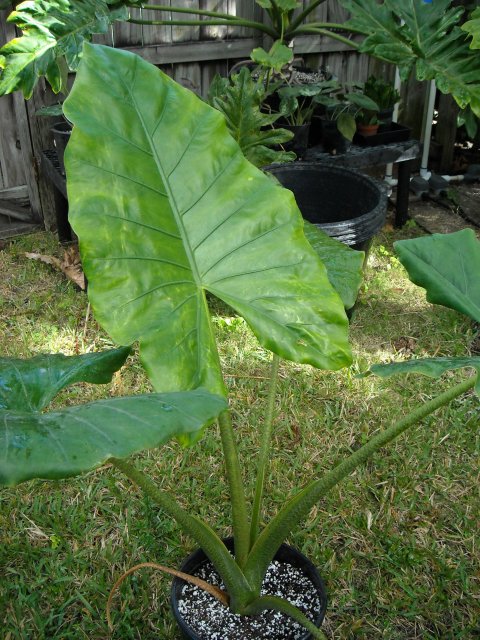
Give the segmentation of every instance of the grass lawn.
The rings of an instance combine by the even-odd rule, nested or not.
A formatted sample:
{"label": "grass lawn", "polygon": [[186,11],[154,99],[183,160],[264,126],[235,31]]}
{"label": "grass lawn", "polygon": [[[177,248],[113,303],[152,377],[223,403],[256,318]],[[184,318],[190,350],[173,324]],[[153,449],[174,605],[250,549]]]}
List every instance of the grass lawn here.
{"label": "grass lawn", "polygon": [[[480,638],[479,485],[479,403],[471,392],[406,434],[346,481],[312,511],[303,528],[290,540],[317,564],[326,582],[330,599],[324,630],[329,639],[466,640]],[[141,561],[155,561],[175,568],[193,544],[116,470],[105,468],[80,478],[57,482],[31,481],[15,489],[0,489],[0,637],[4,640],[68,639],[169,640],[179,637],[168,609],[169,578],[157,573],[139,572],[124,583],[112,613],[116,631],[108,633],[104,610],[110,586],[123,571]],[[365,284],[350,328],[355,360],[351,369],[333,374],[283,361],[274,436],[276,455],[270,470],[268,510],[273,514],[291,492],[333,464],[412,407],[466,376],[464,371],[447,374],[439,381],[413,376],[385,380],[355,377],[372,363],[396,358],[468,354],[475,333],[472,323],[452,311],[426,303],[424,291],[412,285],[392,251],[392,240],[422,233],[416,228],[380,236],[371,254]],[[61,250],[53,236],[44,233],[18,238],[0,251],[0,355],[27,357],[42,352],[80,353],[110,347],[111,342],[87,312],[87,297],[48,266],[25,258],[26,251],[60,255]],[[207,519],[221,534],[228,534],[229,512],[216,428],[212,426],[194,449],[184,450],[175,442],[136,458],[160,486],[180,496],[183,505]],[[214,316],[242,454],[248,472],[258,445],[254,425],[262,421],[270,355],[257,344],[244,321],[215,303]],[[79,403],[103,396],[142,392],[151,388],[134,354],[109,385],[94,387],[79,384],[55,403]]]}

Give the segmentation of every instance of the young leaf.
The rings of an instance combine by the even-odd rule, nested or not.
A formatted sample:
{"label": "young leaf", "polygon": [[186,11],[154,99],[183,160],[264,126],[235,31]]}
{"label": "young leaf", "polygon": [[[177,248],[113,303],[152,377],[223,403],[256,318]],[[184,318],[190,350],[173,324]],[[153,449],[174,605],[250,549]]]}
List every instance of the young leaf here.
{"label": "young leaf", "polygon": [[0,449],[2,453],[0,464],[0,484],[12,486],[33,478],[56,479],[70,477],[101,466],[111,457],[122,458],[145,449],[156,447],[174,436],[195,433],[209,424],[226,408],[225,399],[202,390],[167,394],[153,394],[107,399],[44,414],[33,411],[0,409]]}
{"label": "young leaf", "polygon": [[396,362],[372,365],[369,371],[364,375],[374,374],[384,378],[399,374],[416,373],[435,378],[440,377],[444,372],[467,367],[471,367],[475,369],[477,373],[476,392],[480,397],[480,357],[474,356],[472,357],[459,357],[451,358],[447,357],[427,358],[410,360],[402,362]]}
{"label": "young leaf", "polygon": [[477,322],[480,322],[480,243],[471,229],[465,229],[451,234],[435,234],[409,240],[397,241],[394,245],[400,260],[408,272],[411,280],[416,284],[426,289],[428,301],[448,307],[465,314]]}
{"label": "young leaf", "polygon": [[59,391],[68,386],[77,382],[85,382],[97,384],[103,384],[109,382],[114,374],[124,363],[130,352],[130,347],[122,347],[117,349],[74,356],[65,356],[61,354],[42,354],[26,360],[10,358],[0,358],[0,409],[22,411],[40,411],[46,407]]}
{"label": "young leaf", "polygon": [[268,53],[262,48],[256,48],[251,52],[250,57],[255,63],[267,68],[270,68],[279,72],[282,68],[293,60],[293,50],[279,41],[275,41]]}
{"label": "young leaf", "polygon": [[303,221],[291,193],[278,186],[245,159],[220,114],[145,61],[130,53],[96,45],[86,45],[75,85],[63,109],[75,126],[66,153],[70,220],[79,237],[85,271],[89,281],[89,294],[98,320],[120,344],[139,340],[142,360],[157,390],[187,389],[202,386],[214,392],[224,392],[204,291],[208,290],[242,314],[264,346],[283,357],[323,368],[336,369],[350,363],[346,318],[341,301],[330,285],[324,268],[302,233]]}

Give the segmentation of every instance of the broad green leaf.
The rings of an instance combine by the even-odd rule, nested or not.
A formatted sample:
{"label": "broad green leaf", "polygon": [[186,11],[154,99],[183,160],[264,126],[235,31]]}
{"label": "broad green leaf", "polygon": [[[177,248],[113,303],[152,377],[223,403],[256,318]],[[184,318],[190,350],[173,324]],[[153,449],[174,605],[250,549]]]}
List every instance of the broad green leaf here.
{"label": "broad green leaf", "polygon": [[379,107],[375,101],[366,95],[359,93],[353,92],[349,92],[347,96],[347,101],[352,104],[366,110],[373,111],[378,111]]}
{"label": "broad green leaf", "polygon": [[452,6],[451,0],[435,0],[431,3],[426,3],[422,0],[384,0],[381,4],[375,0],[340,0],[341,4],[351,12],[351,18],[344,26],[354,28],[366,36],[360,47],[361,51],[398,65],[402,78],[407,79],[411,71],[415,67],[417,80],[435,79],[438,89],[444,93],[451,93],[462,109],[469,103],[477,115],[480,115],[480,55],[470,48],[471,40],[458,26],[464,10],[461,6],[457,8]]}
{"label": "broad green leaf", "polygon": [[465,314],[477,322],[480,322],[480,243],[471,229],[465,229],[451,234],[435,234],[410,240],[397,241],[394,245],[400,260],[408,272],[411,280],[416,284],[426,289],[428,301],[448,307]]}
{"label": "broad green leaf", "polygon": [[67,386],[79,382],[84,382],[100,384],[109,382],[114,374],[124,363],[130,352],[130,347],[122,347],[117,349],[74,356],[65,356],[61,354],[42,354],[26,360],[10,358],[0,358],[0,409],[20,411],[40,411],[48,405],[58,392]]}
{"label": "broad green leaf", "polygon": [[338,118],[336,119],[337,127],[340,132],[347,140],[352,141],[356,131],[356,122],[354,116],[348,113],[343,112],[339,114]]}
{"label": "broad green leaf", "polygon": [[70,477],[101,466],[112,457],[122,458],[145,449],[156,447],[174,436],[195,433],[213,421],[226,407],[224,399],[202,390],[165,394],[149,394],[130,397],[114,398],[71,407],[45,414],[23,411],[0,410],[0,449],[2,453],[0,464],[0,484],[11,486],[33,478],[56,479]]}
{"label": "broad green leaf", "polygon": [[461,27],[461,29],[468,33],[472,38],[470,45],[471,49],[480,49],[480,7],[479,7],[473,11],[470,17],[470,20],[466,21]]}
{"label": "broad green leaf", "polygon": [[268,53],[262,48],[257,48],[253,49],[250,55],[251,59],[256,63],[264,67],[272,69],[279,72],[282,68],[293,60],[293,50],[280,42],[281,41],[275,41]]}
{"label": "broad green leaf", "polygon": [[9,42],[0,49],[0,55],[4,57],[0,79],[0,96],[21,89],[25,97],[29,98],[39,77],[45,76],[56,93],[66,88],[66,66],[75,69],[78,64],[83,42],[95,33],[105,33],[108,27],[114,20],[128,18],[127,4],[134,4],[130,2],[121,2],[113,3],[108,0],[28,0],[18,5],[7,19],[24,33]]}
{"label": "broad green leaf", "polygon": [[311,245],[325,265],[330,283],[340,296],[346,309],[350,309],[355,303],[363,278],[363,265],[365,257],[365,252],[354,250],[342,243],[330,237],[315,225],[305,221],[304,233]]}
{"label": "broad green leaf", "polygon": [[203,387],[219,393],[224,390],[204,292],[208,291],[225,301],[245,318],[264,347],[285,358],[332,370],[350,363],[346,318],[342,302],[329,283],[324,267],[303,235],[303,221],[291,193],[278,186],[246,160],[234,139],[228,134],[223,116],[150,64],[130,53],[96,45],[87,45],[74,87],[64,106],[65,115],[75,124],[66,154],[70,219],[80,241],[83,263],[89,282],[89,295],[98,320],[120,345],[139,340],[141,358],[156,389],[163,391]]}
{"label": "broad green leaf", "polygon": [[477,373],[476,392],[480,397],[480,356],[472,357],[456,357],[452,358],[446,357],[428,358],[411,360],[403,362],[395,362],[384,364],[378,364],[372,365],[366,375],[373,374],[385,378],[395,375],[402,374],[415,373],[422,374],[429,377],[437,378],[447,371],[468,367],[474,368]]}

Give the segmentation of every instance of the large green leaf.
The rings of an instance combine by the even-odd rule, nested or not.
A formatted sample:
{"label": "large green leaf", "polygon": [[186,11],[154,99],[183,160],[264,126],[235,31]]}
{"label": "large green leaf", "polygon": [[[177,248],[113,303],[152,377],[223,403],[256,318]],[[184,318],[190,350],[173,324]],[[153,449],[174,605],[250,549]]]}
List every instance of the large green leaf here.
{"label": "large green leaf", "polygon": [[75,125],[66,153],[70,220],[79,237],[84,267],[89,281],[89,295],[98,320],[120,344],[129,344],[138,338],[142,360],[157,390],[163,391],[204,387],[216,392],[224,390],[205,297],[206,289],[243,314],[262,344],[284,358],[334,370],[351,362],[346,330],[348,325],[341,300],[328,282],[325,269],[303,234],[303,222],[292,195],[247,162],[220,114],[151,65],[133,54],[96,45],[86,45],[75,85],[64,107],[67,116]]}
{"label": "large green leaf", "polygon": [[59,391],[68,386],[77,382],[85,382],[99,384],[106,383],[110,381],[114,372],[118,370],[124,363],[130,352],[130,347],[122,347],[117,349],[74,356],[65,356],[61,354],[42,354],[26,360],[10,358],[0,358],[0,409],[24,411],[40,411],[47,406]]}
{"label": "large green leaf", "polygon": [[355,303],[363,278],[363,267],[365,256],[364,251],[356,251],[344,244],[330,237],[315,225],[305,221],[304,233],[308,240],[326,267],[329,281],[340,296],[346,309],[350,309]]}
{"label": "large green leaf", "polygon": [[458,26],[464,8],[453,8],[451,0],[435,0],[431,3],[426,3],[422,0],[385,0],[379,3],[375,0],[340,0],[341,4],[351,12],[351,18],[346,24],[346,28],[354,28],[366,36],[360,47],[362,51],[388,61],[399,66],[402,78],[406,79],[415,66],[417,79],[422,80],[435,79],[440,91],[451,94],[463,109],[469,103],[476,114],[480,116],[480,56],[470,48],[471,40]]}
{"label": "large green leaf", "polygon": [[33,412],[0,410],[0,449],[2,453],[0,464],[0,484],[13,485],[33,478],[54,479],[70,477],[101,466],[111,457],[122,458],[144,449],[156,447],[172,437],[184,434],[194,434],[214,420],[227,407],[224,399],[202,390],[164,394],[149,394],[130,397],[112,398],[44,414]]}
{"label": "large green leaf", "polygon": [[116,19],[125,19],[129,16],[126,5],[135,3],[129,2],[115,2],[111,0],[29,0],[18,5],[7,19],[23,32],[22,36],[12,40],[0,49],[0,66],[3,70],[0,75],[0,95],[10,93],[18,89],[22,90],[26,98],[30,97],[39,76],[46,76],[54,91],[58,92],[66,88],[66,66],[75,70],[82,48],[84,39],[89,39],[93,33],[105,33],[109,25]]}
{"label": "large green leaf", "polygon": [[366,375],[371,373],[383,378],[386,378],[394,375],[412,373],[416,373],[435,378],[437,378],[447,371],[468,367],[475,369],[477,373],[476,392],[480,396],[480,356],[474,356],[472,357],[444,357],[417,359],[401,362],[396,362],[372,365]]}
{"label": "large green leaf", "polygon": [[448,307],[463,313],[480,323],[480,243],[471,229],[465,229],[451,234],[436,234],[409,240],[397,241],[394,245],[400,260],[407,270],[412,281],[427,290],[427,301]]}

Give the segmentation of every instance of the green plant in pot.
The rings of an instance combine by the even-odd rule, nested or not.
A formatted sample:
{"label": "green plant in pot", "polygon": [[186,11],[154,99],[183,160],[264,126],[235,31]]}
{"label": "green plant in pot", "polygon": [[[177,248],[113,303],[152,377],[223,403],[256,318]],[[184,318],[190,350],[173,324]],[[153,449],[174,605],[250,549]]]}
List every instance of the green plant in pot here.
{"label": "green plant in pot", "polygon": [[[55,479],[74,475],[109,462],[127,475],[201,547],[221,577],[225,588],[211,591],[242,621],[267,610],[277,610],[298,622],[315,638],[324,637],[310,616],[276,595],[260,593],[263,579],[282,542],[291,535],[321,497],[386,444],[427,415],[476,385],[477,376],[467,379],[379,433],[342,462],[295,493],[265,526],[263,512],[264,482],[268,466],[276,378],[280,357],[334,371],[351,363],[344,306],[350,306],[359,284],[361,256],[308,227],[309,238],[319,247],[327,269],[304,236],[301,216],[291,195],[246,161],[220,114],[146,62],[130,53],[88,45],[65,111],[74,127],[66,158],[71,223],[79,237],[84,267],[89,281],[89,295],[97,319],[120,345],[138,341],[141,359],[157,393],[60,411],[60,415],[40,413],[59,387],[56,377],[67,383],[69,375],[52,375],[45,362],[4,363],[1,388],[3,456],[0,466],[0,482],[11,485],[36,477]],[[249,503],[238,457],[232,417],[225,400],[226,393],[208,311],[206,291],[222,299],[245,318],[262,345],[273,352],[271,382],[261,431],[253,502]],[[126,457],[139,450],[156,447],[172,436],[192,445],[216,416],[219,423],[232,515],[234,557],[210,525],[183,509],[174,496],[160,488]],[[478,241],[458,264],[458,248],[453,265],[461,266],[466,288],[462,308],[478,313]],[[443,363],[432,372],[464,366],[480,367],[479,358]],[[444,283],[427,263],[417,270],[430,273],[438,292]],[[68,370],[79,366],[74,358]]]}
{"label": "green plant in pot", "polygon": [[395,106],[400,100],[400,92],[395,88],[394,84],[372,75],[365,81],[364,90],[365,95],[375,101],[378,106],[378,120],[383,126],[388,127],[391,125],[393,112]]}
{"label": "green plant in pot", "polygon": [[345,152],[357,131],[357,120],[363,117],[367,118],[367,114],[371,114],[368,118],[373,117],[378,111],[378,106],[372,99],[362,93],[360,85],[345,85],[338,88],[328,95],[320,95],[315,102],[323,107],[323,112],[319,117],[322,132],[321,136],[322,142],[326,150],[332,153]]}
{"label": "green plant in pot", "polygon": [[246,158],[256,166],[260,167],[271,163],[288,162],[296,158],[294,151],[286,151],[281,148],[292,139],[293,133],[283,128],[274,126],[282,115],[278,113],[266,113],[261,109],[266,96],[266,90],[263,80],[258,77],[252,77],[252,72],[244,66],[238,73],[226,78],[219,75],[215,76],[209,89],[208,103],[221,112],[225,118],[229,132],[239,145]]}

